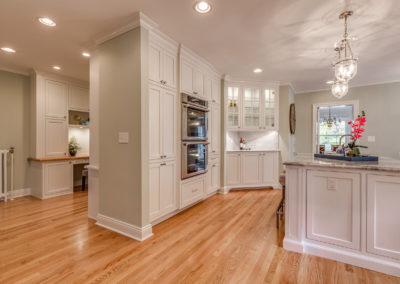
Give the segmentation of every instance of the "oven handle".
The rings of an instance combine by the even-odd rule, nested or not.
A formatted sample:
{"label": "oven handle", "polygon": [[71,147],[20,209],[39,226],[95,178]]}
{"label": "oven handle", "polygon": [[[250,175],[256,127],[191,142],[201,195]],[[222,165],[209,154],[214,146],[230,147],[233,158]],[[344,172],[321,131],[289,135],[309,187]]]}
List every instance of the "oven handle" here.
{"label": "oven handle", "polygon": [[183,146],[191,145],[195,145],[202,144],[207,145],[211,143],[209,142],[183,142]]}
{"label": "oven handle", "polygon": [[200,107],[185,103],[182,103],[182,106],[185,108],[191,108],[202,111],[207,112],[209,112],[209,109]]}

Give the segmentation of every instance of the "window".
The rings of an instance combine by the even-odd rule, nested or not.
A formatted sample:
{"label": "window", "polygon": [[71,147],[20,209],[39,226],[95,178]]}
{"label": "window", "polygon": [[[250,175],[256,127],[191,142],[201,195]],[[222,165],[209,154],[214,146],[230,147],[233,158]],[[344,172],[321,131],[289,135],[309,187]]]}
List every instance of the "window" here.
{"label": "window", "polygon": [[[357,112],[358,104],[350,103],[344,104],[331,104],[314,105],[314,124],[315,126],[314,153],[318,153],[322,147],[327,152],[336,150],[340,143],[340,137],[351,133],[351,127],[348,121],[352,121]],[[342,140],[342,144],[348,144],[350,136],[345,136]]]}

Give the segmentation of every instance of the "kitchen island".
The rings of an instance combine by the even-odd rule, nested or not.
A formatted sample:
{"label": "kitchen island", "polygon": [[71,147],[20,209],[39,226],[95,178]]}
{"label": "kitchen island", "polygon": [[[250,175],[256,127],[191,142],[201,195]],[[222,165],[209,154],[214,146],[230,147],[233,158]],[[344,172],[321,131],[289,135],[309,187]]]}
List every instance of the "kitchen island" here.
{"label": "kitchen island", "polygon": [[285,163],[286,169],[285,236],[283,246],[287,250],[311,254],[393,275],[400,276],[400,160],[381,158],[379,162],[350,162],[321,159],[303,155]]}

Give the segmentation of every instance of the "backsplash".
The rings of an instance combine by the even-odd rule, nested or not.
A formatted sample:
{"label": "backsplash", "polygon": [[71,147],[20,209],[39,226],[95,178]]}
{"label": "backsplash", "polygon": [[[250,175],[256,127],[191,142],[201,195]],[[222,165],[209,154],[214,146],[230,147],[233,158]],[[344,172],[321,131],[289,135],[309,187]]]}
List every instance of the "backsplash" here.
{"label": "backsplash", "polygon": [[275,150],[279,149],[278,135],[278,131],[258,132],[248,132],[228,131],[226,137],[226,148],[229,152],[229,150],[239,150],[240,148],[239,141],[240,143],[240,137],[244,138],[246,142],[246,147],[252,150]]}

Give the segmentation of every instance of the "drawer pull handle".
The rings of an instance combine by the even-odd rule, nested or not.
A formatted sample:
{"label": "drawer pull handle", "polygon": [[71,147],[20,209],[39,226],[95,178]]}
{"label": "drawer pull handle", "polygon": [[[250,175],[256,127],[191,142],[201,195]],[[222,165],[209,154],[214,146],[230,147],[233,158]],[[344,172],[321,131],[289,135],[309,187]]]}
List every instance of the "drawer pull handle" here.
{"label": "drawer pull handle", "polygon": [[166,163],[161,163],[160,166],[166,166]]}
{"label": "drawer pull handle", "polygon": [[194,189],[193,188],[192,193],[199,191],[198,190],[198,188]]}

